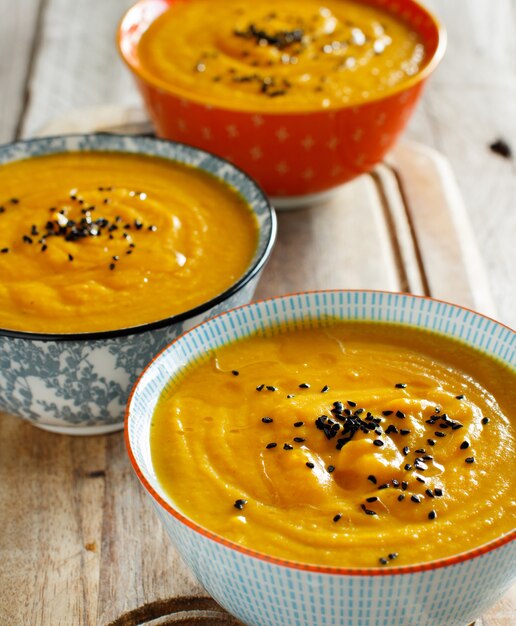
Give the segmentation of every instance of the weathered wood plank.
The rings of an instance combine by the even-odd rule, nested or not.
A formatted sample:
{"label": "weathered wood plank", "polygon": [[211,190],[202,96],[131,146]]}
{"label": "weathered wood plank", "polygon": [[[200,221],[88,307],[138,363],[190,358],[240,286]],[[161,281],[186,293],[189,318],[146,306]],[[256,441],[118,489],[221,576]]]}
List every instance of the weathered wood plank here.
{"label": "weathered wood plank", "polygon": [[39,51],[35,64],[30,85],[30,101],[21,130],[24,137],[30,136],[47,121],[70,109],[109,103],[133,103],[139,101],[131,79],[118,55],[115,45],[116,27],[125,10],[134,4],[133,0],[73,0],[46,0],[46,9],[43,17]]}
{"label": "weathered wood plank", "polygon": [[2,17],[2,25],[0,41],[0,143],[11,141],[16,137],[20,120],[25,108],[27,95],[26,91],[31,71],[33,55],[37,51],[38,43],[37,33],[40,15],[44,0],[18,0],[14,2],[7,0],[0,0],[0,13]]}

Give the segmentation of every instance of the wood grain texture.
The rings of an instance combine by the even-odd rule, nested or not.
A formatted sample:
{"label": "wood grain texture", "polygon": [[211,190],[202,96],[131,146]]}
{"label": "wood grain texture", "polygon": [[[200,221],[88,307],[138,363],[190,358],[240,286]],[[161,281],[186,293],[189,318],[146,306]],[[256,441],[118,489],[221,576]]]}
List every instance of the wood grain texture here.
{"label": "wood grain texture", "polygon": [[44,0],[0,0],[0,14],[4,23],[0,30],[0,143],[11,141],[16,138],[26,107],[33,63],[38,47],[38,29],[41,16],[40,11],[44,9]]}

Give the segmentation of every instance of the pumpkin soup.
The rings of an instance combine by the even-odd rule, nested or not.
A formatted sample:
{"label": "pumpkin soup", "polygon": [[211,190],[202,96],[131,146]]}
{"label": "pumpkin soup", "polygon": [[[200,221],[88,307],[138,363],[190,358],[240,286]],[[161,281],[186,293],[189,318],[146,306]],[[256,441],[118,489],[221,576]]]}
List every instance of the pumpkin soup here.
{"label": "pumpkin soup", "polygon": [[7,163],[0,167],[0,329],[52,333],[74,333],[119,329],[159,320],[194,308],[226,290],[243,275],[257,247],[257,222],[248,204],[234,189],[202,170],[163,158],[112,152],[70,152]]}
{"label": "pumpkin soup", "polygon": [[516,372],[461,343],[426,331],[372,322],[334,323],[316,328],[275,332],[242,340],[212,352],[165,389],[154,413],[150,437],[153,465],[165,492],[180,511],[207,529],[242,545],[274,556],[306,563],[347,567],[370,567],[415,564],[457,554],[499,537],[516,526],[514,413],[516,405]]}
{"label": "pumpkin soup", "polygon": [[157,85],[207,102],[244,110],[309,110],[355,104],[374,99],[393,90],[419,72],[425,61],[424,47],[420,38],[402,19],[377,7],[352,0],[259,0],[255,3],[244,0],[225,0],[219,3],[208,0],[178,0],[152,23],[139,41],[138,56],[141,70]]}

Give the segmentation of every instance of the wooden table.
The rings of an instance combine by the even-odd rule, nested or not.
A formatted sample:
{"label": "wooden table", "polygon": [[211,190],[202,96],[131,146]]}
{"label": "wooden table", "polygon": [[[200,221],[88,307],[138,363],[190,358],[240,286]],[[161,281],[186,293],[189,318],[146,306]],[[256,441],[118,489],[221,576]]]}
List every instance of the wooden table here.
{"label": "wooden table", "polygon": [[[7,515],[14,501],[23,500],[38,505],[38,512],[17,508],[19,517],[11,521],[9,533],[0,533],[0,624],[62,625],[113,623],[125,611],[135,609],[133,594],[145,600],[146,586],[162,587],[164,596],[168,594],[165,581],[170,572],[161,570],[156,541],[145,546],[131,541],[131,530],[138,522],[139,493],[131,482],[120,436],[77,440],[38,432],[10,416],[0,417],[0,503]],[[497,0],[487,3],[434,0],[430,3],[446,24],[450,39],[447,57],[429,85],[406,136],[438,149],[451,163],[463,197],[484,268],[476,261],[474,274],[480,282],[485,269],[498,319],[516,328],[516,162],[491,153],[488,145],[501,136],[516,150],[516,1]],[[50,121],[74,109],[116,104],[135,105],[140,100],[114,49],[114,33],[118,19],[133,0],[0,0],[2,21],[0,43],[0,142],[35,134]],[[260,295],[270,295],[272,290],[303,288],[294,266],[285,266],[278,251],[269,271],[285,270],[274,285],[260,285]],[[509,597],[482,619],[483,626],[509,626],[516,621],[515,602]],[[356,274],[360,287],[377,287],[378,276],[362,271]],[[66,539],[72,530],[83,539],[81,549],[72,552]],[[323,274],[303,278],[316,281],[314,286],[332,286],[332,276]],[[135,515],[125,520],[116,505],[122,501]],[[123,549],[132,571],[117,570]],[[146,513],[140,520],[154,534],[153,517]],[[114,530],[127,544],[107,542]],[[324,227],[316,215],[310,222],[312,230]],[[59,490],[63,487],[75,495],[65,502]],[[57,471],[56,459],[62,459],[69,472]],[[121,480],[131,487],[122,494],[116,492]],[[296,222],[290,217],[281,217],[285,229]],[[26,555],[28,536],[34,561]],[[18,543],[12,530],[18,526],[20,530]],[[184,589],[190,589],[191,582],[184,579]],[[457,298],[467,303],[467,292]],[[346,193],[350,199],[354,192],[352,187]],[[288,248],[288,237],[280,243]],[[403,160],[403,148],[396,157]],[[439,270],[431,263],[431,272]],[[219,623],[214,616],[211,625]]]}

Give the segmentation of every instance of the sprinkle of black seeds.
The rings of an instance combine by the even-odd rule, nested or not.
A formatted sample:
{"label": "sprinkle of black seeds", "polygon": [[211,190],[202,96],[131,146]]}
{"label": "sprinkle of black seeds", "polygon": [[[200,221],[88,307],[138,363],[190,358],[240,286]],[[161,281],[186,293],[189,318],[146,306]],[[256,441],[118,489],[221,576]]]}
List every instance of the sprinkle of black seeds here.
{"label": "sprinkle of black seeds", "polygon": [[416,480],[420,482],[421,483],[425,484],[426,483],[425,479],[419,476],[416,476]]}
{"label": "sprinkle of black seeds", "polygon": [[460,448],[461,449],[463,450],[469,448],[469,444],[470,445],[468,441],[465,440],[461,443]]}
{"label": "sprinkle of black seeds", "polygon": [[474,457],[467,457],[465,460],[466,463],[471,464],[475,462],[475,461]]}
{"label": "sprinkle of black seeds", "polygon": [[329,390],[329,386],[327,385],[323,385],[325,386],[321,389],[321,393],[327,393]]}
{"label": "sprinkle of black seeds", "polygon": [[273,422],[273,418],[266,416],[267,417],[263,417],[261,421],[264,423],[271,423]]}
{"label": "sprinkle of black seeds", "polygon": [[388,556],[389,559],[392,560],[396,559],[399,555],[399,553],[390,553]]}
{"label": "sprinkle of black seeds", "polygon": [[333,522],[337,522],[342,518],[342,514],[340,513],[336,514],[333,518]]}
{"label": "sprinkle of black seeds", "polygon": [[314,463],[310,462],[306,462],[306,464],[305,464],[309,469],[313,469],[315,467]]}
{"label": "sprinkle of black seeds", "polygon": [[410,464],[405,464],[404,468],[406,471],[410,471],[412,469],[412,465]]}
{"label": "sprinkle of black seeds", "polygon": [[384,410],[383,412],[382,410],[382,415],[387,416],[389,416],[393,414],[393,411],[391,410]]}
{"label": "sprinkle of black seeds", "polygon": [[304,425],[304,422],[300,421],[293,423],[294,428],[295,427],[298,428]]}
{"label": "sprinkle of black seeds", "polygon": [[234,503],[234,507],[238,509],[238,510],[242,510],[247,503],[247,500],[243,499],[237,499]]}
{"label": "sprinkle of black seeds", "polygon": [[421,496],[414,494],[412,495],[411,496],[411,501],[415,503],[421,503]]}
{"label": "sprinkle of black seeds", "polygon": [[436,519],[437,515],[435,511],[433,510],[432,510],[428,513],[428,517],[431,521],[432,520]]}
{"label": "sprinkle of black seeds", "polygon": [[330,464],[327,468],[328,473],[333,473],[335,469],[335,466],[331,465]]}
{"label": "sprinkle of black seeds", "polygon": [[401,419],[403,419],[405,418],[405,414],[400,410],[397,410],[395,415],[397,415],[395,416]]}
{"label": "sprinkle of black seeds", "polygon": [[408,387],[406,383],[396,383],[395,386],[395,388],[400,388],[400,389]]}
{"label": "sprinkle of black seeds", "polygon": [[380,490],[386,489],[390,487],[390,485],[389,483],[385,483],[379,486],[378,487],[379,491]]}
{"label": "sprinkle of black seeds", "polygon": [[283,448],[285,450],[290,451],[288,450],[293,450],[293,446],[287,443],[284,443]]}
{"label": "sprinkle of black seeds", "polygon": [[277,447],[277,443],[275,442],[271,442],[266,445],[266,449],[271,449]]}
{"label": "sprinkle of black seeds", "polygon": [[15,205],[19,203],[19,199],[17,198],[11,198],[10,200],[11,204],[15,204]]}
{"label": "sprinkle of black seeds", "polygon": [[405,496],[405,494],[400,494],[397,499],[399,500],[397,501],[401,501],[400,502],[404,500]]}
{"label": "sprinkle of black seeds", "polygon": [[260,384],[260,385],[256,387],[256,390],[260,392],[264,389],[264,384]]}
{"label": "sprinkle of black seeds", "polygon": [[430,489],[426,489],[425,493],[431,498],[432,498],[436,497],[434,496],[434,492]]}
{"label": "sprinkle of black seeds", "polygon": [[489,423],[489,418],[487,417],[483,417],[481,421],[482,424],[485,425]]}
{"label": "sprinkle of black seeds", "polygon": [[294,394],[289,394],[286,396],[288,400],[289,399],[296,397],[295,396]]}
{"label": "sprinkle of black seeds", "polygon": [[239,376],[239,371],[235,370],[232,370],[232,374],[235,376]]}
{"label": "sprinkle of black seeds", "polygon": [[463,400],[465,397],[465,395],[463,394],[461,394],[454,397],[458,400]]}
{"label": "sprinkle of black seeds", "polygon": [[381,440],[377,439],[373,441],[373,444],[378,447],[380,447],[384,445],[384,442]]}
{"label": "sprinkle of black seeds", "polygon": [[434,432],[435,436],[442,438],[446,436],[446,434],[442,432],[438,431]]}
{"label": "sprinkle of black seeds", "polygon": [[396,479],[392,479],[391,482],[393,486],[397,488],[400,484],[398,480]]}
{"label": "sprinkle of black seeds", "polygon": [[69,261],[73,261],[74,259],[73,255],[69,253],[68,256]]}
{"label": "sprinkle of black seeds", "polygon": [[510,146],[505,140],[500,138],[495,141],[489,145],[490,150],[494,153],[507,159],[512,159],[512,151]]}
{"label": "sprinkle of black seeds", "polygon": [[378,500],[378,497],[376,496],[373,496],[366,498],[366,500],[369,504],[370,503],[374,502]]}
{"label": "sprinkle of black seeds", "polygon": [[407,490],[408,486],[408,482],[406,481],[402,481],[401,486],[403,491]]}
{"label": "sprinkle of black seeds", "polygon": [[400,434],[405,436],[406,435],[410,434],[411,431],[408,429],[400,429]]}
{"label": "sprinkle of black seeds", "polygon": [[389,435],[390,434],[398,434],[399,431],[398,430],[393,424],[390,424],[385,431],[385,434]]}
{"label": "sprinkle of black seeds", "polygon": [[353,401],[349,400],[348,399],[347,404],[352,408],[353,408],[357,406],[357,403]]}
{"label": "sprinkle of black seeds", "polygon": [[373,475],[369,475],[367,479],[374,484],[377,484],[377,480],[375,476]]}
{"label": "sprinkle of black seeds", "polygon": [[306,389],[310,388],[310,384],[306,383],[302,383],[297,386],[302,389]]}
{"label": "sprinkle of black seeds", "polygon": [[388,560],[382,557],[380,559],[379,557],[379,561],[382,565],[386,565],[388,564]]}
{"label": "sprinkle of black seeds", "polygon": [[437,497],[441,497],[443,494],[443,490],[440,488],[435,488],[434,491],[435,496]]}
{"label": "sprinkle of black seeds", "polygon": [[111,270],[114,270],[115,268],[115,263],[111,263],[109,266],[110,271]]}
{"label": "sprinkle of black seeds", "polygon": [[278,388],[274,386],[270,385],[267,385],[266,388],[269,391],[274,392],[278,390]]}
{"label": "sprinkle of black seeds", "polygon": [[435,440],[431,439],[427,439],[427,441],[428,445],[433,446],[435,445]]}
{"label": "sprinkle of black seeds", "polygon": [[9,248],[5,247],[0,250],[0,253],[5,254],[9,252]]}
{"label": "sprinkle of black seeds", "polygon": [[305,442],[305,438],[299,437],[294,437],[294,442],[300,443]]}
{"label": "sprinkle of black seeds", "polygon": [[376,512],[372,510],[367,508],[364,504],[361,504],[361,507],[365,514],[367,515],[374,516],[378,514]]}

